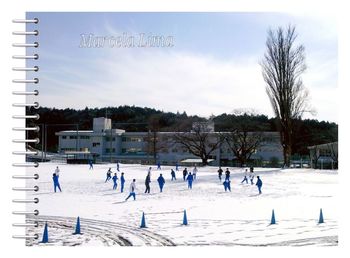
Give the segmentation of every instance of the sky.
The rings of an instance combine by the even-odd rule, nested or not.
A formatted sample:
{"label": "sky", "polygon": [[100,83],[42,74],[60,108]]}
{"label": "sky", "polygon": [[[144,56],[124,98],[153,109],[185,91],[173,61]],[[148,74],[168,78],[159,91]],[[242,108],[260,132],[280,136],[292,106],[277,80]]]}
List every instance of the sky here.
{"label": "sky", "polygon": [[[237,109],[252,109],[270,117],[274,116],[267,94],[259,63],[264,56],[267,30],[294,25],[298,34],[297,43],[305,45],[307,70],[302,77],[305,86],[310,94],[310,104],[317,113],[313,115],[307,113],[304,117],[334,122],[338,122],[337,107],[337,82],[338,78],[337,33],[336,21],[334,17],[280,13],[27,13],[27,18],[37,17],[40,21],[38,25],[27,25],[29,29],[39,29],[39,35],[37,40],[41,46],[35,52],[39,54],[39,61],[28,61],[28,65],[39,65],[39,102],[42,107],[69,108],[79,109],[110,106],[131,105],[154,108],[165,111],[178,112],[207,117],[224,113],[231,113]],[[147,41],[140,42],[141,35],[144,39],[160,37],[166,40],[159,45],[145,44]],[[104,44],[97,46],[88,41],[90,35],[94,39],[107,39]],[[30,54],[34,49],[27,49]],[[28,72],[28,78],[33,76]],[[28,40],[33,40],[31,35]]]}

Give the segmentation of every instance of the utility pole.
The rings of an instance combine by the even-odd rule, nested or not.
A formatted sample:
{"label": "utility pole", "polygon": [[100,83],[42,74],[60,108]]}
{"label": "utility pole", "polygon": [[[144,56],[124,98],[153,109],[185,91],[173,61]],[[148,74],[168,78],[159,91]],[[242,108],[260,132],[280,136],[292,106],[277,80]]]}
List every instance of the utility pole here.
{"label": "utility pole", "polygon": [[112,164],[112,141],[113,143],[112,138],[112,124],[111,122],[110,135],[110,140],[109,138],[110,142],[110,152],[109,150],[110,154],[110,161]]}
{"label": "utility pole", "polygon": [[44,160],[46,161],[47,146],[47,127],[45,123],[44,125],[44,130],[45,128],[44,136],[44,140],[45,144],[44,142],[45,147],[44,152]]}
{"label": "utility pole", "polygon": [[45,124],[41,124],[41,160],[43,163],[44,159],[44,144],[45,144],[44,140]]}

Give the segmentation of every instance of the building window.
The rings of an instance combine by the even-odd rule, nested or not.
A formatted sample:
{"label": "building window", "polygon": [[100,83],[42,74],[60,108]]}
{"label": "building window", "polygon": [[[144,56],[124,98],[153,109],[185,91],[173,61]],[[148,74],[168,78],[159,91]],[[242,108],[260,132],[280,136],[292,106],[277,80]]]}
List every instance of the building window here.
{"label": "building window", "polygon": [[90,139],[90,136],[80,136],[80,139],[86,139],[86,140]]}
{"label": "building window", "polygon": [[72,151],[76,151],[76,149],[74,148],[61,148],[61,151],[65,152]]}
{"label": "building window", "polygon": [[140,148],[129,148],[127,149],[123,148],[122,151],[123,154],[138,154],[142,153],[142,149]]}
{"label": "building window", "polygon": [[69,136],[69,139],[77,139],[77,136]]}
{"label": "building window", "polygon": [[100,146],[100,143],[98,142],[96,142],[92,144],[94,148],[95,147]]}
{"label": "building window", "polygon": [[107,135],[106,140],[107,142],[112,141],[110,140],[115,141],[115,137],[108,137]]}
{"label": "building window", "polygon": [[66,136],[62,136],[62,139],[66,139],[68,137]]}
{"label": "building window", "polygon": [[122,137],[122,141],[125,142],[142,142],[143,140],[143,138],[141,137]]}
{"label": "building window", "polygon": [[111,148],[106,148],[106,153],[115,153],[115,148],[109,149]]}

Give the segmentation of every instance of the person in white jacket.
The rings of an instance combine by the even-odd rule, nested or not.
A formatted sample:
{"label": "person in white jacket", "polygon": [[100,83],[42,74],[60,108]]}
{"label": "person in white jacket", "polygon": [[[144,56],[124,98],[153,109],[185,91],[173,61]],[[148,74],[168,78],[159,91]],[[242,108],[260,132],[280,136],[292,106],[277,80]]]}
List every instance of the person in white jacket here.
{"label": "person in white jacket", "polygon": [[196,165],[195,163],[195,165],[192,173],[193,175],[193,179],[196,180],[196,175],[198,171],[198,169]]}
{"label": "person in white jacket", "polygon": [[60,170],[58,166],[57,166],[55,170],[55,173],[58,178],[59,176]]}
{"label": "person in white jacket", "polygon": [[244,178],[241,183],[246,182],[247,185],[248,183],[248,169],[245,169],[244,176]]}
{"label": "person in white jacket", "polygon": [[253,170],[251,170],[249,176],[251,183],[252,186],[254,184],[254,180],[255,174]]}
{"label": "person in white jacket", "polygon": [[124,200],[126,201],[131,197],[135,198],[133,199],[136,200],[136,192],[135,194],[136,188],[136,179],[133,179],[132,183],[130,184],[130,188],[129,192],[130,190],[129,196]]}

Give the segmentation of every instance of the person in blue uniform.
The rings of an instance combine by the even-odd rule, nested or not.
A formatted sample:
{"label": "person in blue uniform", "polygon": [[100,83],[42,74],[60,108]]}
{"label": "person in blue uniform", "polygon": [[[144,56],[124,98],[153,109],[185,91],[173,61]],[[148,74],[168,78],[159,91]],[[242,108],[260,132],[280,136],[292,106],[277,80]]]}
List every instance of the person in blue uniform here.
{"label": "person in blue uniform", "polygon": [[93,170],[93,161],[90,159],[88,163],[89,163],[89,170]]}
{"label": "person in blue uniform", "polygon": [[125,191],[124,190],[125,179],[124,176],[124,171],[123,173],[122,171],[120,180],[121,186],[121,192]]}
{"label": "person in blue uniform", "polygon": [[231,193],[231,181],[228,179],[226,179],[223,183],[225,191],[225,193],[228,189]]}
{"label": "person in blue uniform", "polygon": [[118,181],[117,173],[114,173],[114,176],[112,178],[114,184],[113,185],[113,190],[116,190],[117,188],[117,179]]}
{"label": "person in blue uniform", "polygon": [[256,185],[258,188],[259,194],[263,193],[262,192],[261,190],[262,186],[262,183],[263,185],[262,181],[258,175],[257,177],[257,181]]}
{"label": "person in blue uniform", "polygon": [[56,188],[57,188],[61,191],[59,192],[62,192],[59,181],[59,177],[54,173],[53,174],[53,180],[54,188],[54,192],[56,192]]}
{"label": "person in blue uniform", "polygon": [[193,180],[194,180],[192,173],[190,172],[188,175],[186,180],[188,181],[188,189],[192,189]]}
{"label": "person in blue uniform", "polygon": [[163,176],[162,175],[161,173],[157,180],[159,185],[160,191],[161,192],[162,192],[165,182],[165,180]]}

